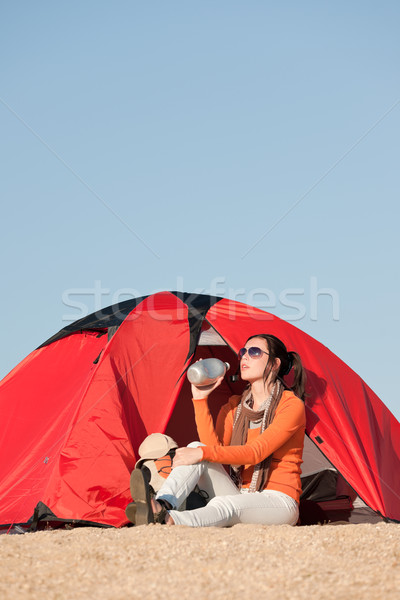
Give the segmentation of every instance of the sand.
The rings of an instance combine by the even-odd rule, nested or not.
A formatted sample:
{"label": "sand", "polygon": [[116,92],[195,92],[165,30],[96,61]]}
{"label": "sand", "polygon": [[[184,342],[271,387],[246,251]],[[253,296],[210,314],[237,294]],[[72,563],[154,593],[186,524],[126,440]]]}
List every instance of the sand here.
{"label": "sand", "polygon": [[114,599],[165,599],[172,598],[194,600],[217,599],[244,600],[258,598],[271,600],[298,599],[395,599],[400,599],[400,524],[379,524],[311,526],[307,527],[240,525],[225,529],[211,528],[193,529],[180,526],[169,527],[160,525],[115,529],[82,528],[0,536],[0,599]]}

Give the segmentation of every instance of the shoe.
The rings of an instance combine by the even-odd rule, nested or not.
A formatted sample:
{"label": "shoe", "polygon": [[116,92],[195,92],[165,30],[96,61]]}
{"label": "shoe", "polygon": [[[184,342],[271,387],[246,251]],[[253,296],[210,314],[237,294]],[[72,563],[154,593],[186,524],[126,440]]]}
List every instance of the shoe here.
{"label": "shoe", "polygon": [[151,475],[148,469],[134,469],[131,474],[130,485],[131,494],[134,501],[127,506],[125,513],[128,519],[137,526],[153,523],[165,524],[165,520],[168,515],[168,510],[172,507],[166,502],[158,501],[161,506],[161,510],[154,514],[150,498],[154,497],[154,492],[149,483]]}
{"label": "shoe", "polygon": [[[149,482],[144,472],[140,469],[134,469],[131,474],[130,484],[130,488],[134,503],[129,504],[126,511],[131,504],[136,504],[136,511],[132,509],[132,513],[135,512],[134,521],[136,526],[144,525],[154,523],[154,516],[151,504],[151,498]],[[127,515],[130,520],[130,517]]]}
{"label": "shoe", "polygon": [[135,468],[133,472],[132,470],[130,482],[130,490],[132,498],[132,500],[135,500],[134,491],[132,483],[132,476],[134,471],[140,470],[149,487],[150,491],[150,495],[153,496],[155,495],[154,491],[150,484],[152,474],[149,468],[145,466],[141,466],[143,467]]}
{"label": "shoe", "polygon": [[127,505],[125,512],[126,516],[131,523],[136,524],[136,511],[137,507],[135,502],[132,502]]}

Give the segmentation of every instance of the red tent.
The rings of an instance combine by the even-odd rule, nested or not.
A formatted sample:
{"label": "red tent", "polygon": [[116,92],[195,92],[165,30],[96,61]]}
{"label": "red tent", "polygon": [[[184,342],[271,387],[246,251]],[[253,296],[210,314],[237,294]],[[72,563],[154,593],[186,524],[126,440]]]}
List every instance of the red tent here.
{"label": "red tent", "polygon": [[[200,357],[216,356],[231,363],[231,374],[237,367],[236,353],[250,335],[262,332],[274,334],[282,339],[289,349],[300,353],[307,372],[307,434],[323,454],[371,509],[388,519],[400,521],[400,425],[383,403],[352,370],[324,346],[292,325],[266,312],[232,300],[177,292],[163,292],[115,305],[80,320],[62,330],[27,357],[0,384],[1,429],[0,434],[0,525],[26,524],[40,501],[59,519],[119,526],[127,523],[124,510],[130,500],[129,477],[136,460],[138,447],[148,433],[165,431],[183,445],[197,438],[189,390],[185,372],[190,363]],[[243,384],[227,382],[209,399],[215,412],[228,396],[241,391]]]}

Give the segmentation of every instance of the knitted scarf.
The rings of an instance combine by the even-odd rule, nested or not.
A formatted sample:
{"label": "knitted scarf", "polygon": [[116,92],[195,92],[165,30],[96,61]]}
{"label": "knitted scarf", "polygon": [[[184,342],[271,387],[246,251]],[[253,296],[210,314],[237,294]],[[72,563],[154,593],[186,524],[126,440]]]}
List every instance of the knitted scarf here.
{"label": "knitted scarf", "polygon": [[[277,380],[270,395],[258,411],[252,410],[253,400],[250,390],[245,390],[236,411],[230,445],[246,445],[248,430],[251,422],[260,422],[260,436],[271,423],[275,415],[276,409],[282,396],[283,388],[279,380]],[[249,490],[251,493],[262,490],[267,480],[272,456],[271,454],[255,466]],[[241,474],[244,466],[230,465],[230,476],[240,490],[242,482]]]}

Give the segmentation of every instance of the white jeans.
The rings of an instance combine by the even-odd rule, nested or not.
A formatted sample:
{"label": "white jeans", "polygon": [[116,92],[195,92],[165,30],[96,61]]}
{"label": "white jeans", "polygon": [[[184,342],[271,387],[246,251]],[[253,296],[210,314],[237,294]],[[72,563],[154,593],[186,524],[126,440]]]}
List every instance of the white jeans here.
{"label": "white jeans", "polygon": [[[218,527],[231,526],[238,523],[272,525],[288,524],[294,526],[297,522],[299,514],[297,501],[282,492],[271,490],[265,490],[261,492],[249,493],[245,490],[239,490],[221,465],[204,461],[193,465],[175,467],[157,494],[156,499],[166,500],[173,508],[170,512],[175,524],[196,527]],[[206,506],[198,509],[182,511],[177,510],[197,484],[209,495],[210,500]],[[188,447],[196,447],[203,444],[194,441]]]}

